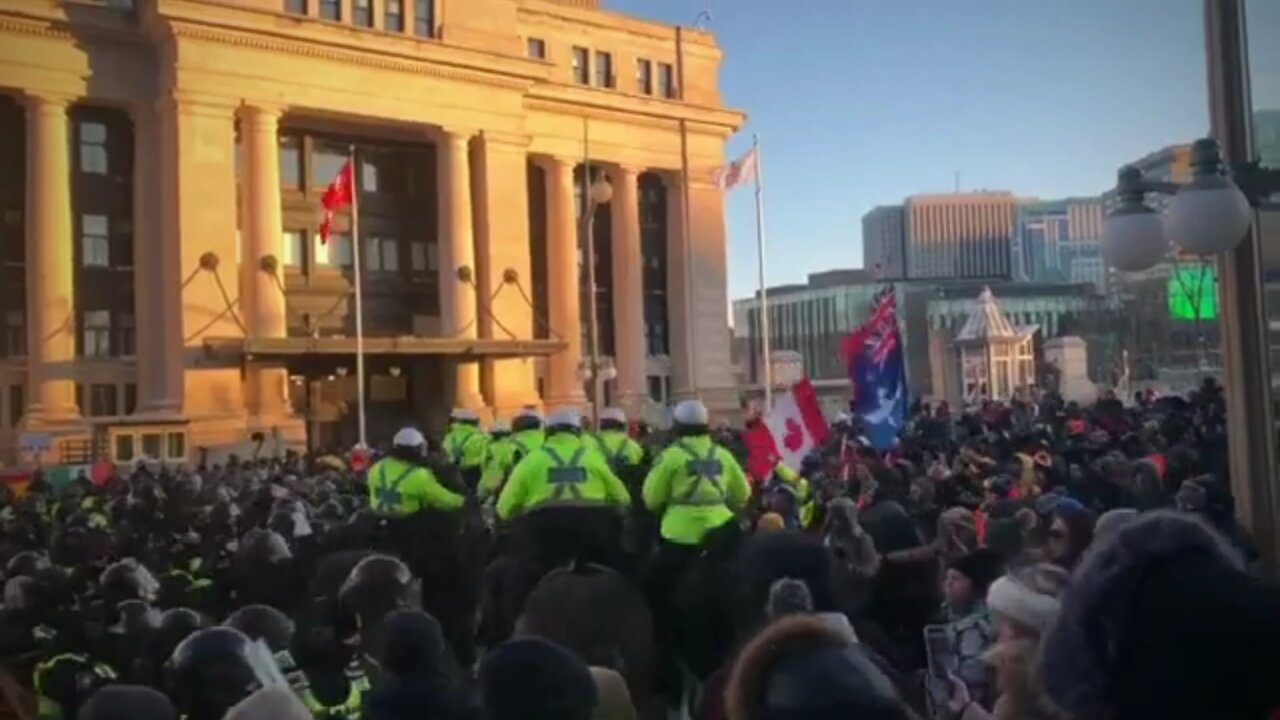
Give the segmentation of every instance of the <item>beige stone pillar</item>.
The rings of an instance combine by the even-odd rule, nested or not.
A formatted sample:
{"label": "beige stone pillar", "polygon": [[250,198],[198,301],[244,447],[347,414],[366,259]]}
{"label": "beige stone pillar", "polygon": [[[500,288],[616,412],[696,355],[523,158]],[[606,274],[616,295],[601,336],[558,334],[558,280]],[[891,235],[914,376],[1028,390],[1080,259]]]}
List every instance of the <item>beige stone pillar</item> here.
{"label": "beige stone pillar", "polygon": [[75,394],[76,328],[74,297],[74,243],[70,186],[71,169],[68,112],[70,98],[35,93],[26,95],[26,289],[28,352],[28,402],[24,423],[29,428],[78,422],[80,415]]}
{"label": "beige stone pillar", "polygon": [[613,192],[612,205],[612,264],[615,361],[617,396],[621,405],[632,415],[641,412],[647,392],[646,362],[647,356],[644,315],[644,260],[641,248],[638,183],[640,171],[634,167],[620,166],[610,170]]}
{"label": "beige stone pillar", "polygon": [[583,385],[578,373],[582,358],[582,327],[578,257],[578,222],[574,183],[575,161],[561,158],[548,158],[545,163],[548,204],[547,260],[547,275],[549,303],[548,311],[551,336],[565,343],[566,348],[548,358],[546,370],[545,401],[547,405],[583,405],[586,401]]}
{"label": "beige stone pillar", "polygon": [[[470,131],[447,129],[442,131],[437,145],[438,193],[439,198],[440,302],[443,334],[447,337],[474,339],[478,336],[477,321],[478,308],[474,285],[459,278],[459,269],[466,268],[473,276],[476,271],[469,156]],[[454,406],[481,409],[485,404],[480,390],[480,370],[478,362],[456,359],[451,362],[454,381]]]}
{"label": "beige stone pillar", "polygon": [[685,239],[687,222],[685,184],[678,172],[663,175],[668,212],[667,223],[667,267],[668,289],[667,296],[670,343],[671,375],[670,394],[675,401],[695,396],[696,357],[694,353],[692,300],[689,245]]}
{"label": "beige stone pillar", "polygon": [[[258,339],[287,337],[287,323],[283,285],[282,252],[282,217],[278,150],[279,108],[257,105],[243,107],[240,113],[242,143],[245,156],[243,194],[241,277],[241,308],[249,336]],[[282,367],[255,364],[249,367],[246,377],[250,415],[260,418],[273,418],[290,413],[286,394],[279,389],[287,383],[287,371]]]}

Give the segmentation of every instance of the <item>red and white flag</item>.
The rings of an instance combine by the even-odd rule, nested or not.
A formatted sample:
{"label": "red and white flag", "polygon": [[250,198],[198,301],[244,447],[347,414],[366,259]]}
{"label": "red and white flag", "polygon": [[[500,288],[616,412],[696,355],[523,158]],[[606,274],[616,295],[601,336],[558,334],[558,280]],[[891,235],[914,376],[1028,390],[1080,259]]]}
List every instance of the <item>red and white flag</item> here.
{"label": "red and white flag", "polygon": [[319,230],[321,244],[326,244],[331,232],[334,213],[352,204],[353,200],[353,173],[352,164],[349,159],[343,165],[328,186],[322,196],[321,201],[324,215]]}
{"label": "red and white flag", "polygon": [[776,398],[774,406],[758,428],[746,440],[752,453],[758,457],[767,457],[772,461],[770,465],[780,462],[798,471],[805,457],[825,441],[829,433],[829,427],[823,415],[813,387],[807,378],[792,386],[791,391]]}
{"label": "red and white flag", "polygon": [[717,169],[714,174],[714,179],[717,185],[723,190],[731,190],[739,186],[756,180],[758,172],[757,151],[754,147],[745,154],[727,165]]}

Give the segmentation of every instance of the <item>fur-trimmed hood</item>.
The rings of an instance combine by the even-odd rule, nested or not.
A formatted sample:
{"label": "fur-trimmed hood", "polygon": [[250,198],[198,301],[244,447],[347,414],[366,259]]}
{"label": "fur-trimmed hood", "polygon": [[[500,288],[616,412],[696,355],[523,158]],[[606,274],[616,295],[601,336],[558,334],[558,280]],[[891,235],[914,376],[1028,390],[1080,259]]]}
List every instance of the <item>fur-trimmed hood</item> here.
{"label": "fur-trimmed hood", "polygon": [[1145,595],[1150,567],[1167,565],[1171,559],[1189,556],[1211,559],[1212,564],[1243,571],[1243,561],[1239,553],[1214,529],[1194,515],[1172,511],[1157,511],[1140,515],[1088,550],[1074,576],[1072,586],[1063,598],[1060,613],[1042,640],[1040,669],[1045,689],[1054,702],[1072,714],[1085,717],[1108,717],[1114,710],[1110,691],[1119,663],[1121,633],[1127,632],[1126,620],[1142,610],[1139,599]]}

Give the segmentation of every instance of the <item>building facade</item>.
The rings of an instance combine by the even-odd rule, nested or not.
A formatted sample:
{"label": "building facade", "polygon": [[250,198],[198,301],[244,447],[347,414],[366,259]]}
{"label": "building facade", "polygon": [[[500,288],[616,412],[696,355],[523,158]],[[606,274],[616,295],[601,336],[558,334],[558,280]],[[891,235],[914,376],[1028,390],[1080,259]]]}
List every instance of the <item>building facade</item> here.
{"label": "building facade", "polygon": [[[724,107],[716,82],[721,54],[710,35],[606,12],[593,0],[125,0],[102,3],[17,0],[0,9],[0,64],[6,69],[0,108],[0,203],[4,203],[0,447],[12,456],[20,432],[89,439],[124,459],[131,454],[179,457],[240,442],[256,433],[290,443],[345,444],[354,440],[355,368],[354,258],[359,247],[371,441],[409,420],[437,429],[451,406],[465,406],[490,416],[509,416],[523,406],[585,403],[583,319],[593,299],[599,312],[600,346],[616,370],[604,399],[634,405],[649,396],[702,396],[714,410],[736,408],[727,334],[723,195],[711,178],[744,115]],[[327,242],[319,240],[320,198],[339,169],[353,156],[359,212],[358,238],[344,210]],[[597,284],[594,300],[583,278],[584,228],[593,227]],[[596,178],[611,184],[612,201],[597,207],[582,188]]]}
{"label": "building facade", "polygon": [[1019,200],[1010,192],[975,192],[909,196],[902,205],[876,207],[863,216],[863,239],[864,267],[874,270],[886,281],[915,280],[1008,280],[1015,272],[1012,253]]}
{"label": "building facade", "polygon": [[1014,280],[1024,282],[1090,283],[1099,291],[1105,291],[1107,272],[1100,254],[1103,213],[1100,198],[1069,198],[1055,201],[1032,201],[1018,204],[1017,220],[1011,252]]}
{"label": "building facade", "polygon": [[868,212],[862,219],[863,267],[888,280],[901,280],[907,278],[906,254],[906,222],[903,205],[879,206]]}

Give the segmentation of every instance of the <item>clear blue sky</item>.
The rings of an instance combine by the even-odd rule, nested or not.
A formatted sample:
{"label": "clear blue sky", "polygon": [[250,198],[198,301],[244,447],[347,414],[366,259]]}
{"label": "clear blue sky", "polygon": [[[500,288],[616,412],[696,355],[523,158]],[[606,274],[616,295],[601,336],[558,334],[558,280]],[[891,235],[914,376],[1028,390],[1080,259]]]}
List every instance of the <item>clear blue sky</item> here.
{"label": "clear blue sky", "polygon": [[[760,134],[764,158],[769,285],[803,281],[809,271],[862,265],[860,217],[874,205],[896,203],[910,193],[951,191],[958,171],[962,189],[997,189],[1046,198],[1096,194],[1111,186],[1118,166],[1157,148],[1204,135],[1208,125],[1201,0],[604,0],[607,7],[648,18],[690,26],[700,11],[709,8],[715,16],[710,26],[725,52],[720,84],[727,103],[750,114],[747,126],[728,146],[734,156],[748,149],[753,131]],[[1255,107],[1280,107],[1280,0],[1249,0]],[[750,295],[756,284],[754,213],[750,191],[742,189],[727,201],[731,299]]]}

